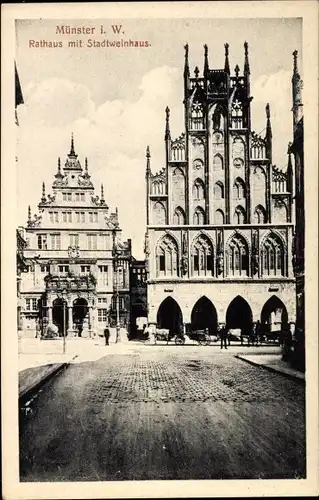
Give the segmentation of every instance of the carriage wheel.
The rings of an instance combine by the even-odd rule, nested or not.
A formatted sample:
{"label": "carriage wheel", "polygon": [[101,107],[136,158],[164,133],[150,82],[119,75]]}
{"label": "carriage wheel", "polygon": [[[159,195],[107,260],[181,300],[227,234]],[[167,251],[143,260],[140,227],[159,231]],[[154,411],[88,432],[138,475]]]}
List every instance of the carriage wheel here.
{"label": "carriage wheel", "polygon": [[211,338],[208,336],[206,336],[205,339],[205,345],[210,345],[211,343]]}

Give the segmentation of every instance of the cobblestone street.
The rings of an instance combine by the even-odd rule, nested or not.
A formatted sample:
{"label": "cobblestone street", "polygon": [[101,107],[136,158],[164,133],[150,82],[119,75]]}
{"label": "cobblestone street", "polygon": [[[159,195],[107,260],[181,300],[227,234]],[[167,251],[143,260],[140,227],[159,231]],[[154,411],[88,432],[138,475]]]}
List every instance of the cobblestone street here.
{"label": "cobblestone street", "polygon": [[20,433],[20,465],[21,481],[35,481],[148,479],[291,478],[305,476],[304,385],[283,376],[243,362],[230,353],[222,353],[214,349],[197,347],[184,349],[154,347],[105,356],[96,361],[74,364],[47,385],[33,404],[33,412],[24,423]]}

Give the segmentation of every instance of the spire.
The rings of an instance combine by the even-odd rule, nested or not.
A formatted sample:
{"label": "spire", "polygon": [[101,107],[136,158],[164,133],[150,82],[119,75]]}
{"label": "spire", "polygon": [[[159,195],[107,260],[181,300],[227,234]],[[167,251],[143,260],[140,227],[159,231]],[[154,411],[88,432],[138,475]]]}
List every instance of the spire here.
{"label": "spire", "polygon": [[249,57],[248,54],[248,44],[245,40],[244,46],[245,50],[245,54],[244,71],[244,75],[246,76],[250,75]]}
{"label": "spire", "polygon": [[59,156],[58,159],[58,174],[61,174],[61,161]]}
{"label": "spire", "polygon": [[294,77],[296,75],[300,76],[298,70],[298,52],[296,49],[293,53],[293,73]]}
{"label": "spire", "polygon": [[146,160],[147,158],[146,165],[146,176],[147,176],[151,173],[150,162],[151,155],[150,154],[150,150],[149,146],[147,146],[146,151]]}
{"label": "spire", "polygon": [[272,131],[270,117],[270,107],[268,102],[265,109],[266,111],[266,117],[267,121],[266,126],[266,134],[265,136],[267,153],[267,157],[270,161],[271,164],[272,162]]}
{"label": "spire", "polygon": [[86,156],[85,161],[85,173],[88,174],[88,161]]}
{"label": "spire", "polygon": [[184,77],[189,77],[190,75],[189,65],[188,58],[189,47],[187,42],[185,46],[184,47],[185,51],[185,55],[184,72]]}
{"label": "spire", "polygon": [[43,181],[42,186],[42,196],[41,201],[44,202],[46,201],[45,187],[45,183]]}
{"label": "spire", "polygon": [[234,70],[235,72],[235,73],[237,79],[240,71],[240,69],[238,65],[239,64],[237,64]]}
{"label": "spire", "polygon": [[268,102],[265,109],[266,111],[266,116],[267,120],[266,129],[266,137],[268,137],[272,138],[272,133],[270,117],[270,107]]}
{"label": "spire", "polygon": [[229,57],[229,44],[227,43],[224,45],[225,49],[225,60],[224,71],[229,74],[230,74]]}
{"label": "spire", "polygon": [[102,182],[101,184],[101,192],[100,201],[102,202],[106,201],[104,199],[104,187]]}
{"label": "spire", "polygon": [[199,71],[199,69],[197,65],[194,70],[195,78],[198,79]]}
{"label": "spire", "polygon": [[31,207],[29,204],[28,209],[28,222],[31,222]]}
{"label": "spire", "polygon": [[204,78],[207,78],[209,70],[208,55],[208,47],[206,43],[204,46],[204,70],[203,75],[204,73]]}
{"label": "spire", "polygon": [[165,140],[170,139],[171,135],[170,134],[170,126],[169,122],[170,114],[170,110],[167,106],[165,110],[166,115],[166,119],[165,136]]}
{"label": "spire", "polygon": [[73,133],[72,131],[71,138],[71,142],[70,155],[75,156],[74,143],[74,138]]}
{"label": "spire", "polygon": [[288,147],[288,152],[287,150],[288,157],[287,176],[287,191],[291,193],[292,193],[293,189],[293,171],[291,157],[291,142],[289,142]]}
{"label": "spire", "polygon": [[302,85],[302,81],[298,69],[298,52],[296,49],[293,53],[293,68],[292,85],[292,89],[293,109],[292,107],[293,115],[293,122],[295,127],[297,122],[301,119],[302,115],[302,99],[301,95]]}

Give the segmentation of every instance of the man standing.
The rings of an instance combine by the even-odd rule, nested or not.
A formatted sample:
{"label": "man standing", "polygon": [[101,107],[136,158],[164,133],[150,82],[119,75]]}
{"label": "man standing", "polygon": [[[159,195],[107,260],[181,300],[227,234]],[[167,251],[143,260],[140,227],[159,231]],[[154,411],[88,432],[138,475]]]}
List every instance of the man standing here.
{"label": "man standing", "polygon": [[226,350],[227,348],[227,334],[226,327],[222,327],[220,331],[221,348],[221,350],[224,346]]}
{"label": "man standing", "polygon": [[105,344],[105,346],[108,346],[109,344],[110,331],[108,327],[106,326],[104,330]]}

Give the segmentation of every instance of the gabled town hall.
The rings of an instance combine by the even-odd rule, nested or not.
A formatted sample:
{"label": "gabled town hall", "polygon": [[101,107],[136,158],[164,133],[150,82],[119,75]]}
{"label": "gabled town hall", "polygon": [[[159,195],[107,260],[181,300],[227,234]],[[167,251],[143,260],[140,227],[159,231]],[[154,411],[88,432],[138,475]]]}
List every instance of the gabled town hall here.
{"label": "gabled town hall", "polygon": [[165,142],[166,160],[164,167],[155,173],[151,167],[151,152],[148,146],[146,153],[147,225],[145,247],[148,276],[148,324],[177,331],[207,328],[212,333],[225,324],[232,329],[239,328],[248,331],[258,320],[272,331],[295,322],[295,284],[292,262],[293,220],[293,174],[290,153],[284,170],[273,165],[272,146],[271,109],[265,102],[265,128],[262,135],[256,133],[252,127],[249,52],[245,42],[242,61],[236,61],[234,71],[230,69],[229,46],[225,43],[225,61],[223,69],[211,69],[209,65],[208,46],[204,46],[203,73],[197,66],[191,72],[189,62],[189,46],[185,46],[183,103],[185,120],[183,132],[174,140],[170,128],[170,110],[166,108]]}

